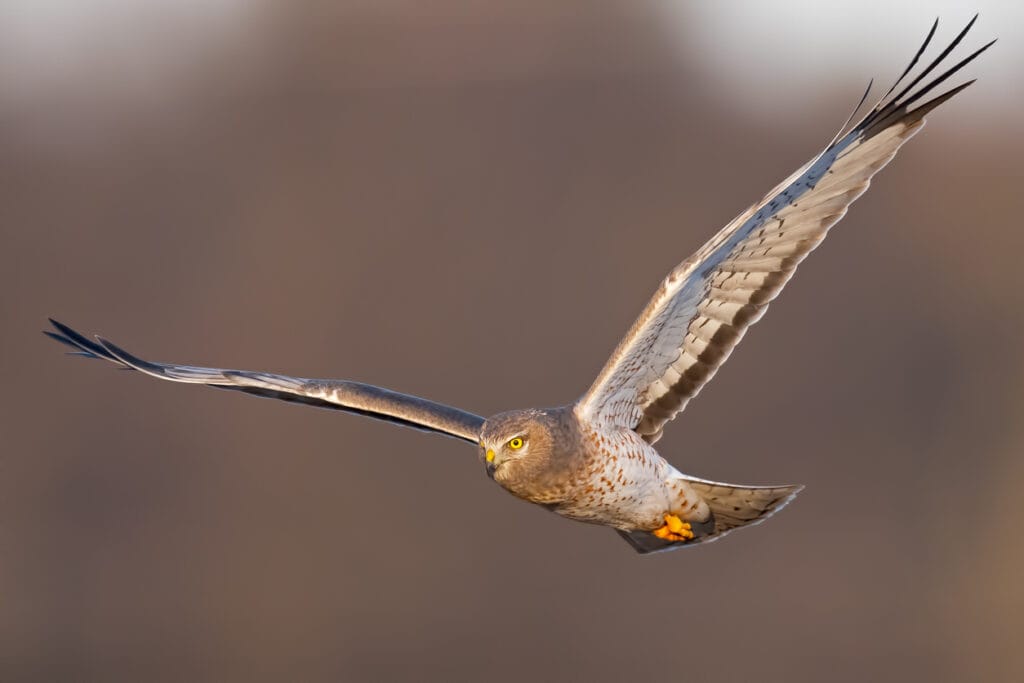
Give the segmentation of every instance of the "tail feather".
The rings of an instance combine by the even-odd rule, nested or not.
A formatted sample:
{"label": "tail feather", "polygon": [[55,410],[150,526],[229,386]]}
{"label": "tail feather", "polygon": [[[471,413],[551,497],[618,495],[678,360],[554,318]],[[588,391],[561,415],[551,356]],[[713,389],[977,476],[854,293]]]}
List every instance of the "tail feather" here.
{"label": "tail feather", "polygon": [[742,486],[699,479],[683,476],[689,486],[701,496],[710,508],[711,514],[707,522],[693,525],[695,539],[685,542],[673,542],[663,540],[646,531],[618,532],[637,552],[643,554],[678,549],[716,540],[736,528],[760,523],[789,503],[804,488],[799,485],[775,486]]}
{"label": "tail feather", "polygon": [[790,502],[803,487],[798,485],[776,486],[739,486],[722,483],[688,479],[689,485],[701,495],[711,510],[714,527],[711,535],[719,535],[738,527],[760,523]]}

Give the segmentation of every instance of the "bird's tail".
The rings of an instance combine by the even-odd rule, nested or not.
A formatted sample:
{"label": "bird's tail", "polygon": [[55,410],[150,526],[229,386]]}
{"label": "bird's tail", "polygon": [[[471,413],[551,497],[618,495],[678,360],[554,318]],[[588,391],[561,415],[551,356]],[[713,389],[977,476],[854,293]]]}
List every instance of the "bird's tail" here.
{"label": "bird's tail", "polygon": [[714,526],[709,535],[719,536],[735,528],[760,523],[790,502],[803,487],[799,485],[773,486],[741,486],[684,477],[688,483],[707,503],[711,510]]}
{"label": "bird's tail", "polygon": [[640,553],[649,553],[680,548],[716,540],[736,528],[760,523],[789,503],[803,487],[799,485],[775,486],[744,486],[711,481],[679,475],[709,506],[711,514],[706,522],[692,525],[696,538],[685,542],[672,542],[663,540],[646,531],[618,532]]}

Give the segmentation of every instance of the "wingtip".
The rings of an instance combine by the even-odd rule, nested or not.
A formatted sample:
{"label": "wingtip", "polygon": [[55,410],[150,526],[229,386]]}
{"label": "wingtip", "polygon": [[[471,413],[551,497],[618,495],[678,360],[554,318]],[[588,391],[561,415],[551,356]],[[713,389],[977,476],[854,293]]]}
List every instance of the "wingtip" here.
{"label": "wingtip", "polygon": [[976,22],[980,15],[980,12],[976,12],[967,24],[962,30],[959,35],[961,38],[967,34]]}
{"label": "wingtip", "polygon": [[94,338],[99,345],[120,359],[120,354],[126,353],[118,347],[114,343],[99,335],[94,335]]}
{"label": "wingtip", "polygon": [[51,324],[61,335],[74,342],[83,341],[87,341],[82,335],[69,326],[53,318],[47,318]]}
{"label": "wingtip", "polygon": [[[48,316],[47,320],[50,324],[52,328],[61,331],[62,324],[57,321],[53,318]],[[57,334],[52,331],[52,330],[40,330],[43,334],[55,339],[59,339]]]}
{"label": "wingtip", "polygon": [[68,326],[52,317],[48,317],[47,319],[51,325],[53,327],[59,331],[66,334],[71,328]]}
{"label": "wingtip", "polygon": [[161,367],[153,363],[137,357],[123,349],[109,340],[97,334],[95,338],[98,344],[109,354],[120,363],[129,368],[141,371],[145,373],[161,377],[165,375]]}
{"label": "wingtip", "polygon": [[100,335],[94,335],[94,338],[99,345],[101,347],[120,362],[131,366],[131,364],[126,361],[125,356],[131,357],[127,353],[116,345]]}
{"label": "wingtip", "polygon": [[60,329],[70,329],[70,327],[64,323],[63,323],[55,318],[51,317],[47,317],[47,319],[53,327]]}
{"label": "wingtip", "polygon": [[956,95],[977,81],[976,77],[960,85],[950,89],[919,106],[910,111],[908,115],[913,116],[919,119],[922,118],[930,112]]}
{"label": "wingtip", "polygon": [[77,345],[73,344],[70,340],[63,336],[55,332],[48,330],[42,330],[41,332],[47,337],[63,345],[70,346],[78,349]]}
{"label": "wingtip", "polygon": [[100,358],[111,361],[120,362],[101,345],[94,342],[70,327],[53,318],[47,318],[55,330],[42,330],[43,334],[53,340],[79,351],[83,357],[94,358]]}

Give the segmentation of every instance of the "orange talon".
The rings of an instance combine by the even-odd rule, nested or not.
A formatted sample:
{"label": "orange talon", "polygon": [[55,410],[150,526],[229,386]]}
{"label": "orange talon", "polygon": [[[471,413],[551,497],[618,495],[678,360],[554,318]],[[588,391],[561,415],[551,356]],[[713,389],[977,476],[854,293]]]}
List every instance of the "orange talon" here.
{"label": "orange talon", "polygon": [[669,514],[664,515],[665,524],[662,526],[652,531],[653,535],[664,540],[675,542],[684,542],[695,538],[690,524],[681,520],[679,517]]}

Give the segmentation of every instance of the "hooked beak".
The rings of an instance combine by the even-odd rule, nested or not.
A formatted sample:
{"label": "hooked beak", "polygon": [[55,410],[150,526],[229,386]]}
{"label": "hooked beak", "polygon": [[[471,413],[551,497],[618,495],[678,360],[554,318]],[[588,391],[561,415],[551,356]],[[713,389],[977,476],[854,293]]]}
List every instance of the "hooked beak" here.
{"label": "hooked beak", "polygon": [[487,475],[492,479],[499,463],[496,460],[496,455],[494,449],[487,449],[484,457]]}

